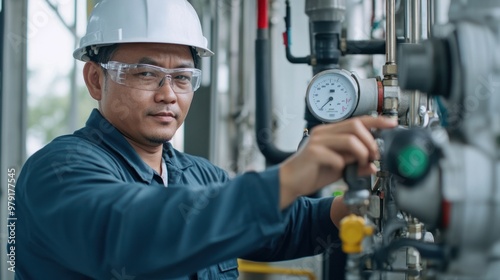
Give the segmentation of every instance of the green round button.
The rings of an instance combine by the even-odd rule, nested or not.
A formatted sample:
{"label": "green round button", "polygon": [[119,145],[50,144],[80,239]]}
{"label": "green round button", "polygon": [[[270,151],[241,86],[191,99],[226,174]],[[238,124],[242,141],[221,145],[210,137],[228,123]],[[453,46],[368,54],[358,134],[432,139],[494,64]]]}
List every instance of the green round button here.
{"label": "green round button", "polygon": [[428,167],[429,163],[429,159],[426,153],[420,148],[416,146],[409,146],[402,150],[398,157],[398,170],[400,174],[404,177],[413,179],[418,178],[424,174]]}

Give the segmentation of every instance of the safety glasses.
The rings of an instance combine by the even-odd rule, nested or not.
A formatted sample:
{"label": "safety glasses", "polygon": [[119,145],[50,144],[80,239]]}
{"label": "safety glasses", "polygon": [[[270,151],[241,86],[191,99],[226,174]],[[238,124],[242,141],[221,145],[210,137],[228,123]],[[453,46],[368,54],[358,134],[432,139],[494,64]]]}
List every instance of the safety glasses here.
{"label": "safety glasses", "polygon": [[110,61],[107,63],[101,63],[100,66],[107,70],[112,80],[115,82],[132,88],[144,90],[155,91],[163,86],[167,80],[172,90],[176,93],[187,93],[196,91],[199,88],[201,79],[201,70],[194,68],[181,68],[169,69],[147,64],[130,64],[114,61]]}

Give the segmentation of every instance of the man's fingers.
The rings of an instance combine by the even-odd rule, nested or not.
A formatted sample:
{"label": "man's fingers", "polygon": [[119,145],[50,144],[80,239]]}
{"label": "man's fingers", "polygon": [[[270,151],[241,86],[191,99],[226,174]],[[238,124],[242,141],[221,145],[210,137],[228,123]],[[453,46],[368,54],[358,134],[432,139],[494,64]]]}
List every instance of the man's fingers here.
{"label": "man's fingers", "polygon": [[332,133],[352,133],[353,131],[362,130],[363,127],[368,130],[373,129],[383,129],[392,128],[397,126],[397,120],[386,117],[361,116],[350,119],[337,123],[320,126],[315,127],[314,129],[328,129]]}
{"label": "man's fingers", "polygon": [[334,169],[341,170],[343,169],[345,164],[344,157],[340,154],[337,152],[332,150],[328,147],[322,146],[315,146],[317,147],[313,147],[314,151],[313,155],[320,164],[324,166],[329,166],[327,167]]}
{"label": "man's fingers", "polygon": [[384,117],[361,116],[363,117],[351,119],[353,123],[344,129],[347,129],[346,133],[352,133],[358,136],[363,143],[368,147],[369,147],[372,153],[372,159],[375,159],[379,157],[377,143],[375,142],[372,134],[370,130],[373,129],[384,129],[391,128],[397,126],[397,120],[392,119]]}
{"label": "man's fingers", "polygon": [[356,135],[352,134],[343,134],[335,135],[327,134],[323,134],[316,137],[313,141],[327,147],[333,151],[342,155],[350,155],[361,165],[366,165],[371,159],[374,153],[371,148],[368,148]]}
{"label": "man's fingers", "polygon": [[360,176],[376,173],[376,168],[370,161],[378,157],[378,148],[369,129],[376,128],[390,128],[396,126],[396,122],[383,118],[361,117],[351,119],[341,123],[321,125],[315,127],[311,132],[310,136],[305,144],[301,146],[300,150],[281,164],[280,171],[280,205],[281,209],[288,206],[297,196],[312,193],[325,186],[341,178],[346,165],[357,162]]}
{"label": "man's fingers", "polygon": [[370,164],[363,166],[358,166],[358,176],[367,176],[373,174],[374,174],[377,172],[377,168],[374,163],[370,163]]}
{"label": "man's fingers", "polygon": [[398,123],[396,119],[394,119],[386,117],[377,117],[367,116],[363,116],[358,118],[365,126],[366,128],[371,129],[373,128],[384,129],[396,127]]}
{"label": "man's fingers", "polygon": [[[357,175],[360,176],[365,176],[373,174],[375,174],[378,170],[375,164],[371,162],[365,165],[357,165],[358,170]],[[355,159],[354,161],[353,158],[348,156],[344,156],[345,166],[346,164],[346,166],[350,164],[355,163]]]}
{"label": "man's fingers", "polygon": [[[355,118],[339,123],[329,125],[319,126],[312,131],[311,136],[316,136],[313,134],[322,135],[330,135],[334,137],[343,134],[348,134],[356,136],[368,149],[370,153],[370,160],[377,159],[379,156],[377,143],[375,141],[369,129],[378,128],[391,128],[397,126],[397,121],[395,120],[384,117],[379,117],[377,118],[369,116],[363,116],[361,117]],[[333,139],[328,141],[334,141]]]}

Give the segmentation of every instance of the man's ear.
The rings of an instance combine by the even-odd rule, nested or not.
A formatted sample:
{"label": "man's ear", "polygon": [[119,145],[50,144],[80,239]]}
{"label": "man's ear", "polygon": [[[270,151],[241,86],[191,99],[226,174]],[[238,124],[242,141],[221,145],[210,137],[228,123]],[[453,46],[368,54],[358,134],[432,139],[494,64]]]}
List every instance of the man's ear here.
{"label": "man's ear", "polygon": [[103,70],[97,63],[93,62],[86,62],[83,69],[83,74],[86,85],[90,94],[95,100],[100,101],[102,97],[102,92],[104,88],[105,79]]}

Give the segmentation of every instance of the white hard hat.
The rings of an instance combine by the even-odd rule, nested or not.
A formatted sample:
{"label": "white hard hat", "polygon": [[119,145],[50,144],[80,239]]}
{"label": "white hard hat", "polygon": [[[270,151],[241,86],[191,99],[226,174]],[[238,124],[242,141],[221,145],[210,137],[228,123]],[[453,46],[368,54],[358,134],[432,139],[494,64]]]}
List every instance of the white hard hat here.
{"label": "white hard hat", "polygon": [[88,22],[87,31],[80,41],[80,46],[73,53],[74,58],[84,61],[89,61],[89,47],[93,48],[118,43],[165,43],[185,45],[195,48],[199,56],[203,57],[214,55],[207,47],[207,39],[203,36],[200,21],[196,12],[187,0],[101,0],[94,8]]}

